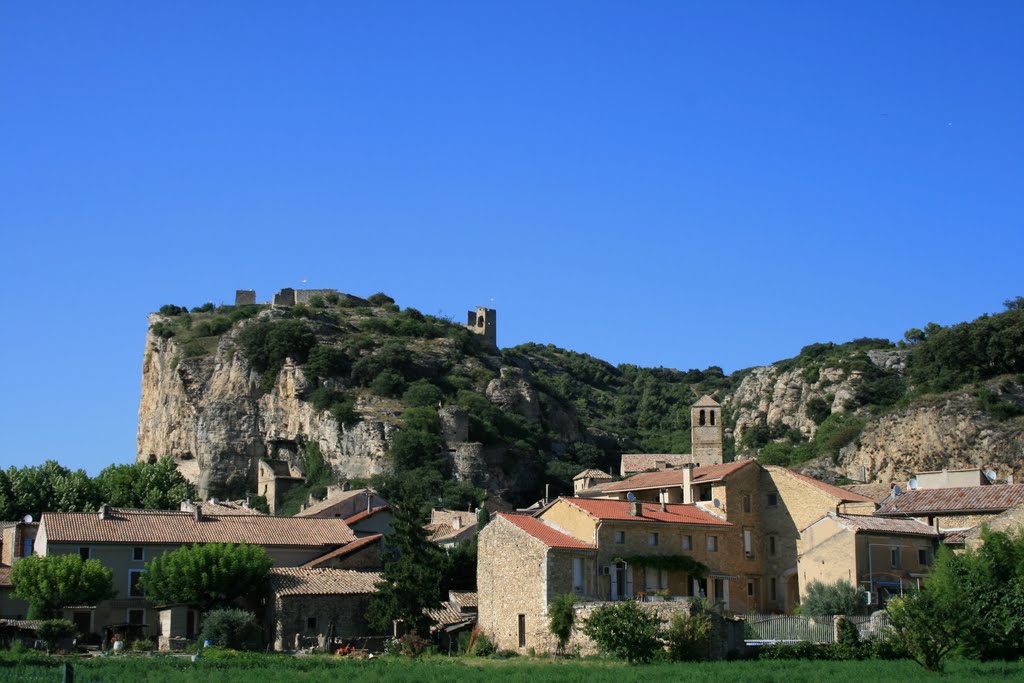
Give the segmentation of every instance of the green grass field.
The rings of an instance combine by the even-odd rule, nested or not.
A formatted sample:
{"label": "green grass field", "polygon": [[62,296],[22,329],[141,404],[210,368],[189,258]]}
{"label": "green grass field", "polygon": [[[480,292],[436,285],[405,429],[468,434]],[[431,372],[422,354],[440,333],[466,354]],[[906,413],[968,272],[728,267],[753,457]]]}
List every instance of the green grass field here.
{"label": "green grass field", "polygon": [[[113,682],[192,683],[208,681],[219,683],[271,683],[323,681],[366,682],[409,681],[429,683],[506,681],[528,683],[577,681],[589,683],[617,683],[665,681],[719,681],[723,683],[852,683],[979,680],[1024,681],[1024,663],[980,663],[952,660],[944,674],[929,674],[911,661],[812,662],[808,661],[750,661],[633,666],[599,659],[569,660],[517,658],[506,660],[467,658],[426,657],[416,660],[393,657],[360,661],[317,656],[301,657],[266,655],[242,655],[232,659],[191,661],[185,658],[125,656],[74,661],[76,683]],[[0,654],[0,682],[43,683],[61,681],[58,659],[48,660],[39,656],[4,659]]]}

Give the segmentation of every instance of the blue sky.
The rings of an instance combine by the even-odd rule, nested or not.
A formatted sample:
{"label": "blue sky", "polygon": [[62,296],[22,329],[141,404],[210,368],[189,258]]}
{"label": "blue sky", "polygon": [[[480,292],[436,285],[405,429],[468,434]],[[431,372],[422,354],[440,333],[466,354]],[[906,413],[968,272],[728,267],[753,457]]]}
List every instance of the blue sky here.
{"label": "blue sky", "polygon": [[1000,310],[1003,299],[1022,294],[1024,123],[1024,4],[1017,2],[643,2],[380,2],[222,2],[208,3],[3,3],[0,7],[0,224],[3,236],[0,426],[0,467],[53,459],[91,471],[133,459],[146,313],[165,303],[231,302],[235,288],[255,288],[262,299],[283,286],[333,287],[364,296],[383,289],[403,305],[460,318],[477,303],[499,309],[499,344],[552,343],[619,363],[734,370],[790,357],[808,343],[876,335],[897,340],[908,327],[953,323]]}

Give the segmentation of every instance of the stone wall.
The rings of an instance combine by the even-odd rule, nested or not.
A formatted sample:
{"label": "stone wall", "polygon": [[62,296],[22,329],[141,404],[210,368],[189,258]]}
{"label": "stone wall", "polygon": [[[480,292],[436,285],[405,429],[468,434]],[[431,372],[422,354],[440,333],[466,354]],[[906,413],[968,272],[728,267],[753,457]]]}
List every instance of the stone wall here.
{"label": "stone wall", "polygon": [[307,303],[315,296],[325,297],[332,294],[338,294],[337,290],[333,289],[301,289],[299,290],[295,290],[295,300],[296,304]]}
{"label": "stone wall", "polygon": [[345,640],[378,635],[383,635],[370,629],[364,617],[369,605],[370,594],[350,595],[297,595],[275,596],[268,611],[267,618],[268,636],[277,651],[294,649],[296,633],[302,638],[310,638],[329,634],[332,624],[334,637]]}
{"label": "stone wall", "polygon": [[[744,648],[743,623],[737,620],[726,618],[716,613],[710,613],[712,621],[712,632],[707,642],[704,658],[712,660],[720,660],[734,657]],[[576,615],[575,622],[576,626],[568,647],[571,652],[577,648],[582,656],[598,654],[597,647],[593,640],[583,633],[582,626],[597,608],[615,603],[603,602],[579,603],[575,609]],[[667,627],[676,615],[689,616],[693,608],[693,604],[690,600],[660,602],[643,602],[637,603],[642,610],[657,615]]]}
{"label": "stone wall", "polygon": [[235,301],[236,306],[252,305],[256,304],[256,294],[255,290],[236,290]]}
{"label": "stone wall", "polygon": [[468,412],[455,406],[446,406],[438,410],[441,423],[442,435],[445,441],[449,443],[457,443],[469,441],[469,417]]}
{"label": "stone wall", "polygon": [[273,306],[292,306],[296,304],[295,294],[295,290],[291,288],[283,288],[273,296]]}
{"label": "stone wall", "polygon": [[[490,637],[498,648],[521,650],[532,647],[540,651],[548,649],[552,637],[548,630],[547,611],[547,571],[548,549],[543,543],[524,532],[499,515],[478,534],[478,553],[477,586],[479,598],[478,626]],[[525,631],[525,644],[520,648],[519,630],[521,614]]]}

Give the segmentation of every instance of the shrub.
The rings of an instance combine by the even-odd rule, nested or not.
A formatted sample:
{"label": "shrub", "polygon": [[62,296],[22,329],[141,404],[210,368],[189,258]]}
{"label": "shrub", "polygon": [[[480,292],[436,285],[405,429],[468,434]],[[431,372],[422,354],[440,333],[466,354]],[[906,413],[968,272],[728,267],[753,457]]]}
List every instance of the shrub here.
{"label": "shrub", "polygon": [[170,304],[160,306],[159,313],[166,316],[177,316],[188,312],[187,308]]}
{"label": "shrub", "polygon": [[473,631],[470,636],[467,648],[467,653],[475,656],[479,656],[483,657],[492,655],[496,652],[496,648],[490,638],[477,627]]}
{"label": "shrub", "polygon": [[830,584],[817,581],[811,581],[806,588],[806,594],[801,603],[801,610],[803,614],[819,616],[824,615],[854,615],[863,613],[866,609],[862,592],[847,581],[838,580]]}
{"label": "shrub", "polygon": [[138,652],[146,652],[154,650],[154,641],[151,639],[139,639],[131,642],[131,650]]}
{"label": "shrub", "polygon": [[708,652],[707,648],[712,626],[711,616],[700,603],[694,602],[689,615],[676,614],[665,634],[670,657],[677,661],[695,661],[707,658]]}
{"label": "shrub", "polygon": [[197,307],[193,307],[192,310],[193,313],[200,313],[209,312],[214,310],[214,304],[211,302],[207,302],[202,305]]}
{"label": "shrub", "polygon": [[254,648],[258,643],[259,637],[259,628],[254,614],[245,610],[228,608],[210,611],[205,617],[199,637],[201,641],[209,640],[220,647],[238,650]]}
{"label": "shrub", "polygon": [[410,407],[435,407],[443,400],[443,395],[440,389],[426,380],[418,380],[409,385],[402,397],[404,403]]}
{"label": "shrub", "polygon": [[55,650],[60,641],[73,637],[77,634],[77,630],[75,626],[71,621],[64,619],[50,619],[40,623],[36,633],[40,639],[45,642],[48,653]]}
{"label": "shrub", "polygon": [[584,633],[593,639],[602,653],[634,663],[643,663],[651,661],[662,648],[660,618],[656,615],[643,609],[635,601],[626,601],[620,603],[598,607],[587,620],[583,628]]}
{"label": "shrub", "polygon": [[558,642],[557,651],[563,654],[573,632],[575,622],[575,610],[576,596],[572,594],[563,594],[555,597],[549,605],[549,616],[550,622],[549,627],[552,634],[556,636]]}
{"label": "shrub", "polygon": [[388,369],[383,371],[370,383],[369,387],[372,392],[381,396],[392,397],[396,397],[402,394],[405,389],[406,385],[405,379],[398,372]]}
{"label": "shrub", "polygon": [[377,292],[366,299],[374,306],[387,306],[395,303],[394,299],[382,292]]}

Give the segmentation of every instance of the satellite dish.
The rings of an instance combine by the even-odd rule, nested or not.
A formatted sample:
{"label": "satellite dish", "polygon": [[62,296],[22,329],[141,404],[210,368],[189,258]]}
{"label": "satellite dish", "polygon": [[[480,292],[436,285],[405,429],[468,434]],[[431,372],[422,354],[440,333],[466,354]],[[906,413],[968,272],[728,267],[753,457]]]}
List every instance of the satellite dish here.
{"label": "satellite dish", "polygon": [[628,492],[626,497],[628,502],[634,502],[636,501],[636,497],[632,491]]}
{"label": "satellite dish", "polygon": [[902,494],[902,490],[900,486],[896,484],[893,488],[893,492],[894,496],[898,496]]}
{"label": "satellite dish", "polygon": [[26,514],[23,518],[23,522],[26,523],[31,523],[33,522],[33,518],[31,514]]}
{"label": "satellite dish", "polygon": [[994,482],[997,476],[997,473],[993,470],[988,470],[985,474],[986,478],[991,482]]}
{"label": "satellite dish", "polygon": [[919,483],[916,478],[913,478],[908,481],[908,488],[912,491],[918,490]]}
{"label": "satellite dish", "polygon": [[713,502],[714,507],[719,508],[721,507],[721,502],[719,499],[715,498]]}

